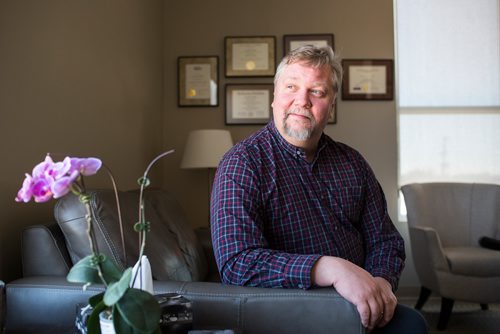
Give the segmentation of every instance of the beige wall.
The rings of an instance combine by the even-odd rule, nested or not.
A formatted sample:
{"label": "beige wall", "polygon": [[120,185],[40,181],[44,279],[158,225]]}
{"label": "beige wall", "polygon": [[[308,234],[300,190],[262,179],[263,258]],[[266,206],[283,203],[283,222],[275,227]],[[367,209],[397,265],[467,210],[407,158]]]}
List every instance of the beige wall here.
{"label": "beige wall", "polygon": [[[32,224],[43,224],[52,220],[52,202],[41,204],[18,204],[13,200],[26,172],[30,172],[34,164],[42,160],[47,152],[81,156],[98,155],[113,171],[120,186],[125,189],[135,187],[135,182],[153,155],[161,150],[163,108],[163,2],[159,0],[43,0],[0,0],[0,155],[2,159],[0,178],[0,279],[7,281],[20,276],[20,234],[23,227]],[[87,179],[94,186],[109,186],[108,179],[103,176]]]}
{"label": "beige wall", "polygon": [[[0,177],[0,279],[9,280],[20,275],[19,239],[22,228],[33,223],[42,224],[52,220],[52,204],[20,204],[12,202],[24,176],[48,151],[77,155],[95,155],[101,157],[114,171],[122,188],[133,188],[137,177],[152,156],[163,149],[175,148],[177,152],[158,165],[160,184],[172,191],[180,200],[193,227],[208,225],[208,174],[204,171],[181,170],[179,167],[188,131],[201,128],[227,128],[237,142],[257,130],[260,126],[224,126],[224,87],[226,83],[272,83],[272,78],[224,79],[224,36],[273,35],[277,37],[277,55],[282,56],[282,38],[283,34],[334,33],[337,52],[344,58],[394,58],[392,0],[369,1],[363,0],[333,0],[289,1],[263,0],[244,1],[158,0],[0,0],[0,154],[4,157]],[[350,102],[339,100],[338,105],[338,124],[328,126],[326,132],[336,139],[351,145],[361,151],[373,167],[386,193],[392,218],[396,219],[397,179],[396,114],[394,102]],[[220,61],[219,108],[177,108],[177,56],[218,55]],[[402,285],[415,284],[411,263],[403,278]],[[95,186],[108,186],[107,180],[103,177],[89,179]],[[405,228],[398,226],[406,236]]]}

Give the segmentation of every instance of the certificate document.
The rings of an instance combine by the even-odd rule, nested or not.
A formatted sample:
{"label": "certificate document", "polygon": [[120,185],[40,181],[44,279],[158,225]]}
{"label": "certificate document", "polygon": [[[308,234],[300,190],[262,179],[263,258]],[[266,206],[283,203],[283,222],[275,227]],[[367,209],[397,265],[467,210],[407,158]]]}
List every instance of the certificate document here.
{"label": "certificate document", "polygon": [[354,65],[349,67],[349,94],[387,94],[386,79],[386,66],[356,66]]}
{"label": "certificate document", "polygon": [[232,93],[232,117],[235,119],[239,119],[243,118],[247,119],[262,118],[268,118],[270,114],[270,95],[268,90],[234,90]]}
{"label": "certificate document", "polygon": [[232,45],[233,58],[232,69],[235,70],[243,70],[247,71],[258,70],[269,70],[269,62],[268,43],[236,43]]}
{"label": "certificate document", "polygon": [[211,89],[211,64],[189,64],[185,66],[186,71],[186,75],[185,94],[186,99],[211,99],[210,87]]}
{"label": "certificate document", "polygon": [[302,46],[308,45],[312,45],[316,47],[324,47],[328,46],[328,44],[326,40],[306,40],[304,41],[291,41],[290,44],[290,50],[294,50]]}

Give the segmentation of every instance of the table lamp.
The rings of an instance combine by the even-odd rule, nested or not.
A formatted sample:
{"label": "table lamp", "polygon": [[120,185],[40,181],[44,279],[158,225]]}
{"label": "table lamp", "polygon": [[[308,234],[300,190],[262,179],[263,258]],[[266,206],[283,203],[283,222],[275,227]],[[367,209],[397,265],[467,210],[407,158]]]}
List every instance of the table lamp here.
{"label": "table lamp", "polygon": [[187,140],[181,164],[181,169],[207,169],[208,177],[208,200],[210,204],[211,182],[211,171],[217,168],[222,157],[233,145],[232,138],[230,132],[226,130],[210,129],[203,129],[201,130],[194,130],[190,132]]}

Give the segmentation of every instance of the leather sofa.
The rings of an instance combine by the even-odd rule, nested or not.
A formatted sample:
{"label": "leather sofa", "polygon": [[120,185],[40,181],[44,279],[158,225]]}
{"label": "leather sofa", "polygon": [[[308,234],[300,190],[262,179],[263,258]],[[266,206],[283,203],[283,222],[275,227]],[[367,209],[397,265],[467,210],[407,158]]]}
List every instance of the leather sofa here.
{"label": "leather sofa", "polygon": [[[145,252],[151,263],[155,293],[179,293],[193,302],[194,329],[233,329],[237,333],[253,334],[276,333],[365,333],[356,308],[344,299],[332,288],[306,290],[294,289],[272,289],[223,285],[219,282],[208,229],[193,230],[187,224],[184,214],[175,198],[165,191],[147,189],[145,205],[146,218],[152,224]],[[102,291],[102,286],[91,286],[84,290],[81,285],[68,283],[65,278],[71,266],[89,252],[86,235],[85,209],[75,196],[67,195],[55,204],[55,218],[57,222],[46,226],[30,226],[22,232],[22,255],[23,277],[5,284],[6,309],[5,324],[5,333],[73,333],[77,304],[86,304],[89,297]],[[123,267],[133,266],[138,253],[137,236],[132,227],[138,214],[138,191],[119,192],[119,199],[124,227],[122,239],[120,234],[114,192],[107,190],[91,191],[91,204],[94,228],[99,251],[114,259]],[[123,244],[128,254],[122,254]]]}

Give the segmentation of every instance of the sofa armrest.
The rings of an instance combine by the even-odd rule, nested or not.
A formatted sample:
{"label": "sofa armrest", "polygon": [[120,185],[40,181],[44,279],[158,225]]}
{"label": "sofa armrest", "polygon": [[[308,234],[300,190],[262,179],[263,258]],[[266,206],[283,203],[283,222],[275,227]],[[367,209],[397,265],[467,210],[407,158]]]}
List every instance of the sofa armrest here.
{"label": "sofa armrest", "polygon": [[361,323],[359,315],[354,305],[345,300],[332,288],[326,288],[311,290],[289,289],[278,289],[232,286],[207,282],[160,282],[155,288],[155,293],[174,292],[180,294],[193,301],[194,328],[223,329],[237,329],[246,334],[287,333],[293,334],[302,333],[306,334],[315,333],[365,333],[365,329]]}
{"label": "sofa armrest", "polygon": [[[356,308],[336,293],[334,289],[301,290],[289,289],[275,289],[229,286],[211,282],[192,282],[154,281],[154,293],[178,293],[193,301],[194,329],[238,329],[246,334],[285,333],[365,333]],[[86,303],[89,297],[101,291],[103,287],[91,286],[84,292],[80,286],[66,282],[65,277],[32,277],[21,279],[8,283],[6,287],[6,295],[8,304],[6,322],[7,332],[23,332],[34,328],[55,325],[70,328],[74,323],[77,303]]]}
{"label": "sofa armrest", "polygon": [[102,291],[102,287],[98,287],[90,286],[84,291],[81,284],[68,283],[65,277],[59,276],[40,276],[23,278],[7,283],[5,288],[6,292],[6,304],[7,306],[5,324],[6,333],[36,333],[40,331],[56,333],[55,329],[61,330],[57,332],[65,333],[67,328],[74,328],[74,324],[76,316],[76,308],[78,304],[88,304],[88,298]]}
{"label": "sofa armrest", "polygon": [[414,249],[413,254],[418,257],[421,261],[417,261],[417,257],[414,262],[420,262],[425,263],[431,266],[432,271],[437,270],[446,271],[450,271],[449,265],[446,259],[439,236],[436,230],[430,227],[410,227],[410,236]]}
{"label": "sofa armrest", "polygon": [[417,274],[421,285],[434,291],[440,291],[438,281],[436,274],[437,271],[444,272],[450,272],[449,265],[444,254],[440,239],[435,229],[428,227],[409,227],[409,231],[412,248],[412,253]]}
{"label": "sofa armrest", "polygon": [[22,254],[23,276],[27,277],[36,276],[66,276],[71,266],[71,261],[66,246],[62,232],[57,224],[46,226],[42,225],[30,226],[24,229],[22,235]]}

